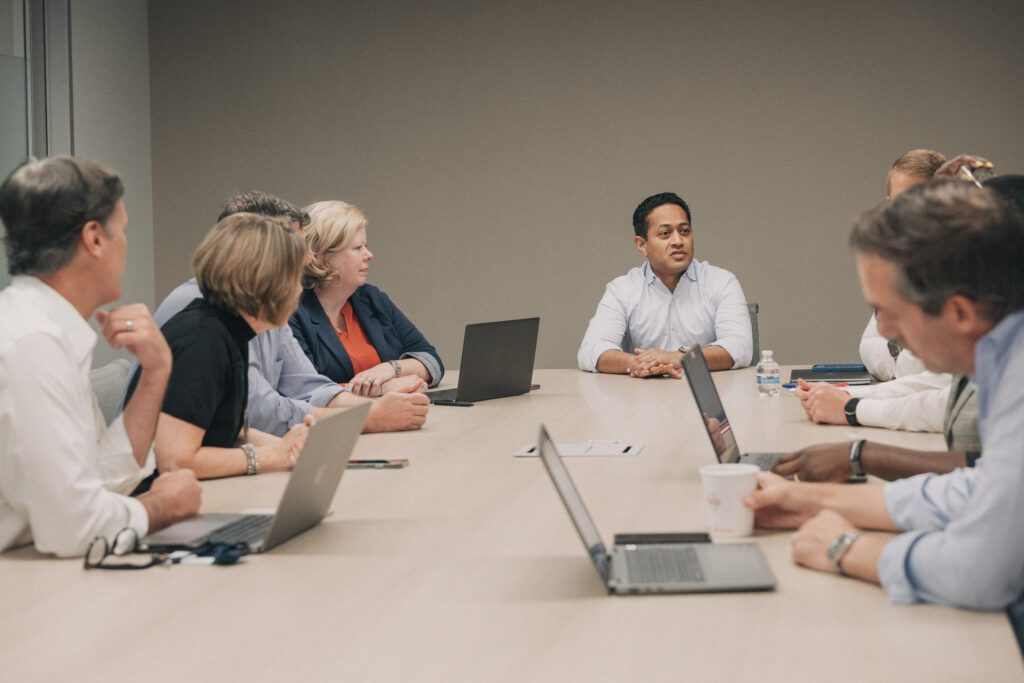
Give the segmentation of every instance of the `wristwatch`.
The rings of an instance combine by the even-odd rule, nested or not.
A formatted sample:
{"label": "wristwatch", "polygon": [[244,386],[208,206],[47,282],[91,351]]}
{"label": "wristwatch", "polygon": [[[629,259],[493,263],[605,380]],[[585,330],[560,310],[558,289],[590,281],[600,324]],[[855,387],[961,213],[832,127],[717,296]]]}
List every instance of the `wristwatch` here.
{"label": "wristwatch", "polygon": [[866,440],[862,439],[852,442],[849,458],[850,468],[854,477],[864,477],[866,474],[863,469],[861,462],[861,451]]}
{"label": "wristwatch", "polygon": [[842,560],[849,550],[852,545],[861,535],[857,532],[845,532],[830,543],[827,553],[827,557],[837,574],[846,575],[841,566]]}
{"label": "wristwatch", "polygon": [[857,421],[856,409],[860,399],[855,397],[848,400],[844,406],[844,412],[847,423],[853,426],[861,426],[858,420]]}

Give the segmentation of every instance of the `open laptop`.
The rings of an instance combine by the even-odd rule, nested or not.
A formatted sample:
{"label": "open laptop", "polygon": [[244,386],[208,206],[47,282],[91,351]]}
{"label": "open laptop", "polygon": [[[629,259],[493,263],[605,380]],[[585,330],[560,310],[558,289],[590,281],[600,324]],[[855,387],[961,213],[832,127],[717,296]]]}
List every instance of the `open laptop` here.
{"label": "open laptop", "polygon": [[539,317],[466,325],[458,385],[457,389],[435,390],[426,393],[432,403],[440,405],[455,405],[524,394],[530,391],[534,365],[539,326]]}
{"label": "open laptop", "polygon": [[140,542],[143,549],[159,551],[199,547],[207,543],[248,543],[252,552],[265,552],[318,524],[326,516],[358,436],[361,432],[370,408],[370,401],[321,419],[313,425],[274,514],[202,514],[175,524],[147,536]]}
{"label": "open laptop", "polygon": [[725,544],[660,542],[615,544],[610,554],[606,549],[599,533],[546,429],[542,424],[538,440],[541,459],[579,534],[598,573],[612,594],[717,592],[771,590],[775,585],[775,578],[758,545],[754,543]]}
{"label": "open laptop", "polygon": [[761,470],[770,471],[778,462],[785,453],[742,453],[739,448],[716,387],[712,378],[700,345],[694,345],[683,357],[682,364],[694,398],[719,461],[723,463],[749,463],[757,465]]}

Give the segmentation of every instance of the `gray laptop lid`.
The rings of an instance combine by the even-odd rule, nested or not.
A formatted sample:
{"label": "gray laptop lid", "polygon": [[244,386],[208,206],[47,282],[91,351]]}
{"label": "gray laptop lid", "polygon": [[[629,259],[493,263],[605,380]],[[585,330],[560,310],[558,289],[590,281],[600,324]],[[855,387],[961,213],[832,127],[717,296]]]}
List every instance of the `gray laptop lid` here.
{"label": "gray laptop lid", "polygon": [[320,419],[313,425],[281,499],[272,525],[264,544],[264,549],[269,549],[318,524],[326,516],[357,439],[362,431],[371,403],[368,401],[344,411]]}
{"label": "gray laptop lid", "polygon": [[538,438],[539,454],[559,495],[563,502],[598,573],[607,584],[609,580],[609,557],[600,535],[581,498],[545,427],[541,425]]}
{"label": "gray laptop lid", "polygon": [[695,344],[683,357],[682,364],[691,390],[719,462],[731,463],[740,461],[741,453],[700,346]]}
{"label": "gray laptop lid", "polygon": [[466,325],[457,393],[457,401],[472,402],[524,394],[529,392],[532,380],[539,326],[539,317]]}

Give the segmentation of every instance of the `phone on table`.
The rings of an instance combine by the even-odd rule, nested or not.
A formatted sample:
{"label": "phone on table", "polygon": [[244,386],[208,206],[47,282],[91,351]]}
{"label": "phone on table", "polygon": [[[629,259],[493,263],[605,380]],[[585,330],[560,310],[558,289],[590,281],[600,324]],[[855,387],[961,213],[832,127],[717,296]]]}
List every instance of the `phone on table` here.
{"label": "phone on table", "polygon": [[398,469],[406,467],[409,463],[408,459],[351,459],[348,463],[347,469]]}

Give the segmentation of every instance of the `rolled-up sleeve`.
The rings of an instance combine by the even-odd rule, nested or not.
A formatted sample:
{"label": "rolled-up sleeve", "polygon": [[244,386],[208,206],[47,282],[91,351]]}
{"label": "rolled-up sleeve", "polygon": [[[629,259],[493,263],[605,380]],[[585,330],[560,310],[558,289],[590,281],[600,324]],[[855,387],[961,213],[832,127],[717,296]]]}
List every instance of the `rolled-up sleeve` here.
{"label": "rolled-up sleeve", "polygon": [[282,435],[310,414],[312,406],[325,407],[343,388],[328,378],[319,374],[297,343],[289,326],[263,332],[249,342],[248,399],[249,422],[254,427],[271,434]]}
{"label": "rolled-up sleeve", "polygon": [[[0,434],[5,439],[0,460],[0,487],[5,503],[15,514],[0,516],[5,527],[0,532],[0,538],[11,540],[14,525],[27,524],[38,551],[68,557],[82,555],[93,538],[100,535],[111,539],[124,527],[133,527],[141,539],[148,532],[148,517],[142,502],[109,489],[132,486],[145,476],[146,468],[138,466],[131,454],[131,445],[120,420],[109,431],[97,433],[93,399],[79,370],[56,340],[45,334],[24,338],[17,348],[7,355],[2,368],[5,395],[0,401]],[[10,396],[16,386],[17,397]]]}
{"label": "rolled-up sleeve", "polygon": [[737,278],[729,272],[717,289],[717,295],[715,319],[715,340],[711,343],[727,351],[733,360],[733,369],[746,367],[750,365],[753,349],[752,330],[750,316],[743,290]]}
{"label": "rolled-up sleeve", "polygon": [[1019,422],[1007,406],[1024,399],[1024,391],[1015,387],[1009,405],[1004,398],[1002,415],[993,414],[988,422],[990,429],[985,435],[985,456],[978,461],[976,468],[958,470],[946,475],[924,475],[888,484],[885,493],[887,510],[899,527],[913,530],[898,536],[885,547],[878,564],[880,581],[888,597],[897,602],[927,601],[977,609],[1001,609],[1017,598],[1024,590],[1024,463],[1024,451],[1019,438]]}
{"label": "rolled-up sleeve", "polygon": [[622,346],[627,330],[627,308],[615,289],[617,280],[609,283],[593,317],[590,321],[577,355],[579,369],[597,373],[597,362],[601,355],[609,350],[623,350]]}

